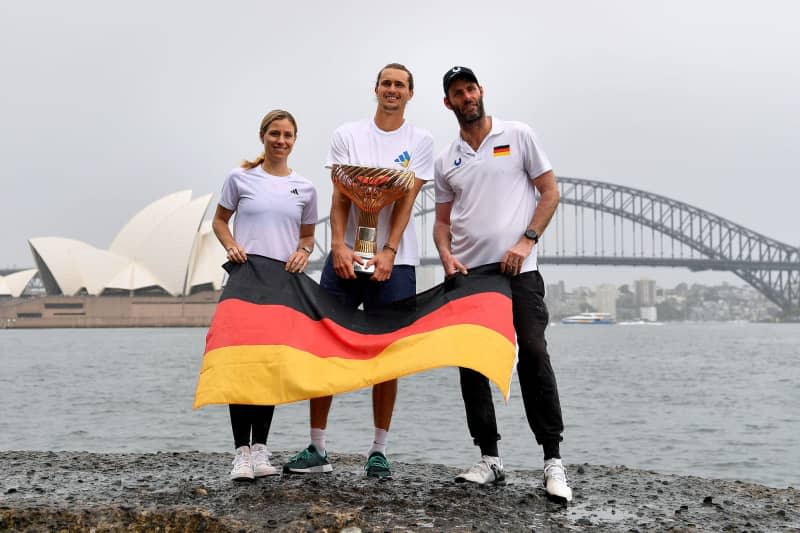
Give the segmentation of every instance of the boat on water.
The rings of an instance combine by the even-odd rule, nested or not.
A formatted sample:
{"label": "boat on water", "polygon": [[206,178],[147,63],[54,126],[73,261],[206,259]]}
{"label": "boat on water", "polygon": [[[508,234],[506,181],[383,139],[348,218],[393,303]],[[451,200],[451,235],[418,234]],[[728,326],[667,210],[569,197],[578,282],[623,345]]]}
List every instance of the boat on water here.
{"label": "boat on water", "polygon": [[604,312],[586,312],[566,317],[561,320],[561,324],[614,324],[615,320],[610,313]]}

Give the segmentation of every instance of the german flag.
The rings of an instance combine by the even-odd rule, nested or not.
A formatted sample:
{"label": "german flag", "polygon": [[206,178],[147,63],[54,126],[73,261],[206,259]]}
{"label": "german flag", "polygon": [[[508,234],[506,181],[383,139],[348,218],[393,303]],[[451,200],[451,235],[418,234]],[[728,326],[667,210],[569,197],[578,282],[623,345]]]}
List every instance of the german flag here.
{"label": "german flag", "polygon": [[459,274],[423,293],[369,313],[345,308],[308,276],[285,272],[283,262],[249,254],[247,263],[225,265],[230,277],[218,304],[208,334],[194,402],[195,408],[210,404],[280,404],[351,391],[395,378],[439,367],[460,366],[471,368],[483,374],[496,384],[507,399],[515,356],[515,336],[512,319],[511,296],[508,278],[500,273],[498,264],[471,269],[468,276]]}
{"label": "german flag", "polygon": [[493,153],[494,157],[509,156],[511,153],[510,145],[503,145],[499,146],[495,146],[493,149]]}

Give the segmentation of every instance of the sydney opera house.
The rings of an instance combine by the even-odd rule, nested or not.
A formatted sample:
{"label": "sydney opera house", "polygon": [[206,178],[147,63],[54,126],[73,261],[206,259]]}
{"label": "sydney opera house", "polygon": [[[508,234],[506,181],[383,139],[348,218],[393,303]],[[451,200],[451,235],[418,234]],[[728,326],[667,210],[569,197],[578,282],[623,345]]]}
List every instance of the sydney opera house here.
{"label": "sydney opera house", "polygon": [[[212,197],[211,193],[194,199],[189,190],[173,193],[150,204],[133,216],[116,235],[107,249],[100,249],[79,240],[62,237],[39,237],[30,239],[29,243],[36,269],[26,270],[0,277],[0,313],[0,327],[118,326],[135,325],[205,325],[210,317],[223,279],[225,254],[213,233],[210,221],[204,220]],[[41,298],[18,298],[34,280],[42,286],[47,296]]]}
{"label": "sydney opera house", "polygon": [[0,297],[17,297],[21,296],[31,283],[38,272],[36,269],[29,269],[25,270],[19,271],[6,275],[0,275]]}

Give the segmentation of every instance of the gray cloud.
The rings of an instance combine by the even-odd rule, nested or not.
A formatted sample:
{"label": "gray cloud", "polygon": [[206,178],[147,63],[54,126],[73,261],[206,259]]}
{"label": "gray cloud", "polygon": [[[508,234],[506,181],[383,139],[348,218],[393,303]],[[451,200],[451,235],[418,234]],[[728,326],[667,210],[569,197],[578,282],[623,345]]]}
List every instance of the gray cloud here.
{"label": "gray cloud", "polygon": [[[488,112],[532,123],[559,174],[600,179],[642,188],[697,205],[776,239],[800,246],[796,211],[800,164],[793,154],[800,125],[800,39],[795,27],[799,9],[794,2],[639,2],[634,0],[569,2],[443,3],[412,1],[391,5],[367,2],[282,4],[250,1],[227,4],[142,2],[126,5],[80,0],[73,2],[4,2],[0,9],[0,71],[3,75],[1,162],[3,208],[0,215],[0,266],[32,266],[26,239],[57,234],[105,247],[125,221],[148,202],[181,188],[217,193],[228,169],[258,152],[257,129],[261,117],[269,108],[285,107],[297,115],[301,132],[290,163],[319,186],[321,214],[329,208],[330,183],[322,164],[331,131],[340,123],[374,113],[372,87],[377,70],[388,61],[401,61],[414,70],[417,88],[407,116],[433,132],[439,150],[456,134],[456,122],[441,103],[441,74],[454,63],[474,68],[485,88]],[[574,276],[589,280],[618,275],[583,269]]]}

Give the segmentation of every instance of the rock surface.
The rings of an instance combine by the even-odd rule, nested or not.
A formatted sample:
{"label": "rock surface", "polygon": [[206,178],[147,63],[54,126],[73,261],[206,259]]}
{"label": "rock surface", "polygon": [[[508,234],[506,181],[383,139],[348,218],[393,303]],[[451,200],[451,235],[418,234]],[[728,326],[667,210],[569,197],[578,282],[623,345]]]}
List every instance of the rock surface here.
{"label": "rock surface", "polygon": [[[395,480],[382,482],[364,478],[362,456],[330,454],[335,469],[332,474],[277,476],[248,483],[231,483],[227,478],[232,455],[216,453],[99,454],[80,452],[10,452],[0,452],[0,531],[231,531],[235,532],[268,531],[487,531],[800,531],[800,491],[794,488],[778,489],[743,482],[711,480],[614,467],[584,465],[568,467],[575,498],[568,507],[548,501],[540,487],[540,471],[510,471],[507,487],[480,487],[452,482],[459,470],[441,465],[394,463]],[[273,464],[283,463],[289,454],[275,453]]]}

